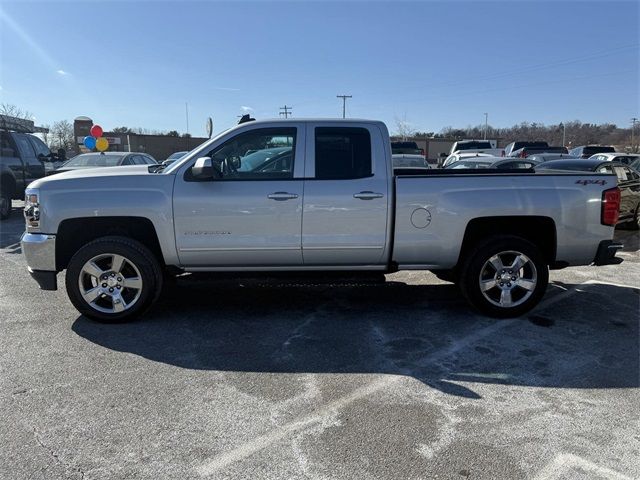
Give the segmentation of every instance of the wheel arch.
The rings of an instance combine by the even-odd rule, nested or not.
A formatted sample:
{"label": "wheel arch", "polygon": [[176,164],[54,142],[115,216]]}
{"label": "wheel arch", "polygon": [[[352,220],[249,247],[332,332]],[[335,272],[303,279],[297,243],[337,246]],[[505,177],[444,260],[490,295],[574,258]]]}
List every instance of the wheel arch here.
{"label": "wheel arch", "polygon": [[147,218],[130,216],[117,217],[82,217],[63,220],[59,225],[56,237],[56,267],[58,271],[65,269],[73,255],[83,246],[92,241],[105,236],[122,236],[136,240],[144,245],[150,250],[164,268],[164,261],[157,233],[152,221]]}
{"label": "wheel arch", "polygon": [[474,247],[487,238],[497,234],[518,236],[534,244],[539,248],[548,264],[553,267],[555,264],[557,244],[557,234],[555,222],[552,218],[543,216],[503,216],[499,217],[481,217],[473,219],[466,226],[457,267],[461,266],[469,252],[473,251]]}

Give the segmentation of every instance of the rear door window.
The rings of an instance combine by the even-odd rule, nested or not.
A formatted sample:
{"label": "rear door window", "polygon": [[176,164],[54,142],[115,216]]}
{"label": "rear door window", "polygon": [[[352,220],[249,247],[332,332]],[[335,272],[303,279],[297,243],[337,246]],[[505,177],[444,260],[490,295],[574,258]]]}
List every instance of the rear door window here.
{"label": "rear door window", "polygon": [[35,157],[35,151],[31,143],[25,134],[15,134],[14,137],[15,140],[21,155],[24,158]]}
{"label": "rear door window", "polygon": [[315,178],[331,180],[364,178],[372,175],[372,164],[371,139],[369,131],[364,128],[318,127],[315,131]]}

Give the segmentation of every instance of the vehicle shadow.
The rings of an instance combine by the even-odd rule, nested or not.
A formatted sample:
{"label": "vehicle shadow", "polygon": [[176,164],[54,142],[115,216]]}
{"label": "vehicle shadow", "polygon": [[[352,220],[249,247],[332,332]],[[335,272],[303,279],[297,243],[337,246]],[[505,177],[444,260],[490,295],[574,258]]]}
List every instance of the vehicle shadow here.
{"label": "vehicle shadow", "polygon": [[20,240],[25,228],[25,222],[20,208],[18,202],[14,201],[12,211],[10,217],[5,220],[0,220],[0,249],[6,249],[5,252],[14,253],[21,253]]}
{"label": "vehicle shadow", "polygon": [[461,299],[456,287],[450,284],[412,285],[391,281],[381,285],[321,286],[300,286],[275,282],[212,280],[200,282],[188,280],[171,286],[156,307],[142,321],[118,325],[102,325],[80,316],[73,325],[73,331],[90,341],[112,350],[132,353],[151,360],[189,369],[241,372],[298,373],[367,373],[408,375],[448,394],[471,398],[481,398],[472,385],[480,383],[562,388],[634,388],[639,386],[638,290],[603,284],[563,285],[551,286],[543,304],[529,316],[514,320],[494,320],[474,314]]}

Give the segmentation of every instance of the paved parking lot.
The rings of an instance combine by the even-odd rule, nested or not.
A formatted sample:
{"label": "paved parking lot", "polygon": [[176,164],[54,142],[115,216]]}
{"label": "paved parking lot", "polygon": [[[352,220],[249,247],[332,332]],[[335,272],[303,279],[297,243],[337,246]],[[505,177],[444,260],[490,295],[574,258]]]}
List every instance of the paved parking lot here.
{"label": "paved parking lot", "polygon": [[23,227],[19,212],[0,228],[0,478],[37,478],[182,478],[450,478],[623,479],[640,477],[639,312],[640,263],[638,235],[624,230],[616,234],[626,244],[622,266],[573,268],[551,273],[552,283],[542,304],[526,317],[504,321],[478,316],[467,307],[454,286],[422,272],[389,275],[385,284],[318,285],[211,278],[182,280],[172,287],[144,320],[126,325],[100,325],[77,315],[63,291],[42,292],[28,276],[18,242]]}

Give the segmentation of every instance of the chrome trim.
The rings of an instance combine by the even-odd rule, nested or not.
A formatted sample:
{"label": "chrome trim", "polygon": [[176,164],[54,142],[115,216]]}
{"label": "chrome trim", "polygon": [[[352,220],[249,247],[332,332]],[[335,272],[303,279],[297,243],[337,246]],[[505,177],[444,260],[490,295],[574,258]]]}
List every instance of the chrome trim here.
{"label": "chrome trim", "polygon": [[299,245],[294,247],[182,247],[178,250],[181,252],[196,252],[219,251],[283,251],[300,250]]}
{"label": "chrome trim", "polygon": [[56,271],[55,250],[55,242],[56,236],[54,235],[31,233],[24,233],[21,239],[21,245],[22,251],[26,259],[28,265],[32,270],[47,271]]}

